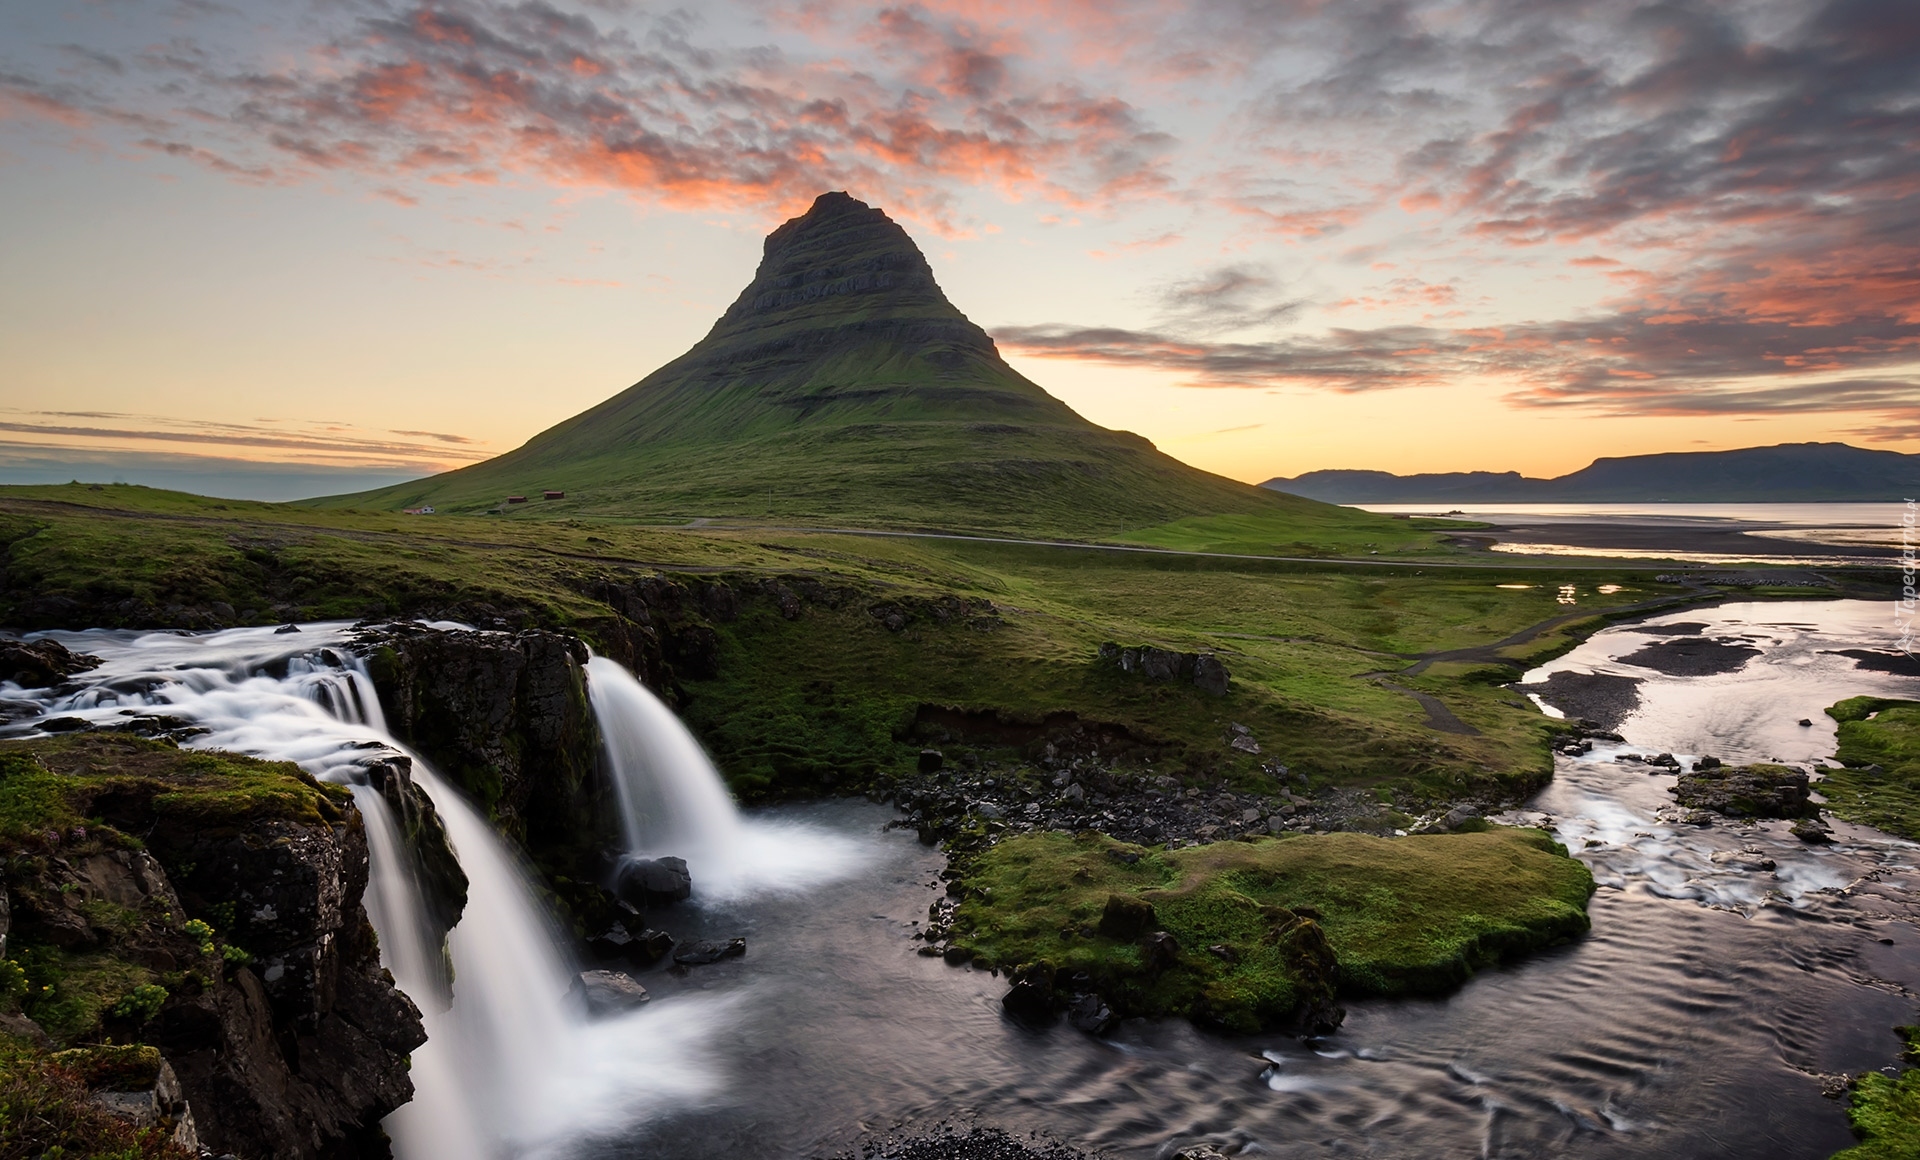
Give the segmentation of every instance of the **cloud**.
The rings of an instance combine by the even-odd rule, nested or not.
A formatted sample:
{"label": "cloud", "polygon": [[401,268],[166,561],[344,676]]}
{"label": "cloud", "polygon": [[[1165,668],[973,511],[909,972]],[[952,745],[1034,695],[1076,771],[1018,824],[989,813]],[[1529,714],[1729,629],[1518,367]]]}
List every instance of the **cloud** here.
{"label": "cloud", "polygon": [[856,35],[857,65],[827,52],[696,44],[684,13],[654,17],[569,11],[541,1],[444,0],[436,3],[366,9],[351,25],[268,66],[235,67],[201,44],[178,38],[139,54],[140,84],[108,77],[86,90],[25,76],[0,76],[0,92],[16,110],[76,124],[121,118],[131,109],[147,110],[141,145],[242,179],[292,181],[361,175],[376,195],[409,205],[421,184],[482,185],[504,182],[611,190],[674,208],[800,207],[824,189],[851,188],[904,214],[952,230],[953,190],[974,184],[1074,205],[1155,192],[1171,184],[1162,162],[1171,140],[1116,94],[1093,91],[1016,52],[1017,44],[965,21],[910,8],[881,8]]}
{"label": "cloud", "polygon": [[[140,453],[266,459],[281,463],[383,468],[424,473],[465,465],[487,456],[482,443],[462,435],[419,431],[392,431],[408,439],[394,440],[346,423],[231,423],[105,412],[14,411],[11,418],[0,418],[0,431],[24,438],[5,441],[8,446],[69,455],[105,453],[113,449],[147,449]],[[102,425],[49,422],[45,419],[77,419],[102,420]]]}
{"label": "cloud", "polygon": [[1248,262],[1216,266],[1193,278],[1176,281],[1159,288],[1154,296],[1167,326],[1194,333],[1215,334],[1269,326],[1297,313],[1306,303],[1303,299],[1283,297],[1281,283],[1268,269]]}

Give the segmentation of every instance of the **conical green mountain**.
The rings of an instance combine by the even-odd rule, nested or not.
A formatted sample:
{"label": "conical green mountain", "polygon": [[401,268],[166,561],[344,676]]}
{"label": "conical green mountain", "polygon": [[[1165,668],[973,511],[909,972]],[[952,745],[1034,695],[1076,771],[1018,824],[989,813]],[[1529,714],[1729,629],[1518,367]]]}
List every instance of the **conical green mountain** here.
{"label": "conical green mountain", "polygon": [[[332,506],[399,508],[431,504],[443,512],[494,510],[509,496],[531,497],[510,514],[649,517],[737,517],[865,527],[930,527],[1077,535],[1106,534],[1196,515],[1329,509],[1204,472],[1157,452],[1145,438],[1093,425],[1010,367],[987,335],[946,300],[926,260],[904,230],[883,213],[843,193],[829,193],[769,235],[756,277],[698,345],[628,389],[495,459],[410,484],[317,502]],[[546,489],[567,492],[564,500],[541,501]]]}

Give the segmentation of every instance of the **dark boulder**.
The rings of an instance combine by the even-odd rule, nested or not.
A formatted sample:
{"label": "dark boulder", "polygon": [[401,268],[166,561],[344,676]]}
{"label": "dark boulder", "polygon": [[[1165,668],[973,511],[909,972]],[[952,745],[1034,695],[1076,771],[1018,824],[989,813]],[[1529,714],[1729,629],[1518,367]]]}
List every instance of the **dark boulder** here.
{"label": "dark boulder", "polygon": [[635,936],[629,948],[628,954],[631,959],[640,965],[652,965],[667,955],[674,947],[674,939],[667,932],[651,929],[643,929]]}
{"label": "dark boulder", "polygon": [[1814,845],[1831,843],[1832,837],[1830,829],[1816,817],[1809,817],[1797,821],[1790,827],[1789,832],[1803,842]]}
{"label": "dark boulder", "polygon": [[96,668],[102,663],[100,658],[87,654],[75,654],[56,641],[45,639],[37,641],[0,640],[0,681],[9,681],[23,688],[41,688],[56,685],[70,675]]}
{"label": "dark boulder", "polygon": [[1002,1007],[1011,1016],[1024,1023],[1039,1025],[1051,1021],[1055,1014],[1055,997],[1053,971],[1044,965],[1035,965],[1017,971],[1011,985],[1002,998]]}
{"label": "dark boulder", "polygon": [[573,991],[584,1004],[590,1016],[602,1016],[627,1011],[647,1003],[650,997],[646,989],[625,973],[607,970],[589,970],[577,974]]}
{"label": "dark boulder", "polygon": [[657,908],[685,900],[691,896],[692,880],[686,861],[670,856],[654,859],[629,859],[621,864],[615,879],[614,892],[623,901],[639,909]]}
{"label": "dark boulder", "polygon": [[1179,949],[1177,942],[1170,933],[1163,931],[1155,931],[1148,935],[1142,942],[1143,963],[1150,971],[1157,972],[1165,971],[1178,963]]}
{"label": "dark boulder", "polygon": [[616,922],[605,931],[589,940],[589,947],[594,954],[602,958],[622,958],[642,966],[652,965],[666,955],[674,946],[671,936],[658,930],[644,929],[637,934],[630,932],[623,923]]}
{"label": "dark boulder", "polygon": [[1098,929],[1102,936],[1130,943],[1156,928],[1157,917],[1151,904],[1140,898],[1115,893],[1110,894],[1104,908]]}
{"label": "dark boulder", "polygon": [[1691,771],[1680,775],[1672,791],[1681,806],[1738,818],[1799,818],[1815,816],[1817,810],[1810,800],[1809,777],[1804,771],[1776,765],[1761,764],[1742,767],[1704,767],[1705,758]]}
{"label": "dark boulder", "polygon": [[1070,1024],[1077,1029],[1089,1034],[1100,1035],[1111,1029],[1117,1018],[1106,1002],[1097,994],[1088,993],[1077,995],[1068,1002],[1067,1015]]}
{"label": "dark boulder", "polygon": [[673,961],[680,965],[706,965],[722,959],[743,957],[746,953],[746,940],[740,936],[725,941],[703,940],[681,944],[673,953]]}
{"label": "dark boulder", "polygon": [[933,749],[922,749],[918,755],[917,768],[920,773],[930,773],[939,771],[944,766],[944,756],[941,751]]}

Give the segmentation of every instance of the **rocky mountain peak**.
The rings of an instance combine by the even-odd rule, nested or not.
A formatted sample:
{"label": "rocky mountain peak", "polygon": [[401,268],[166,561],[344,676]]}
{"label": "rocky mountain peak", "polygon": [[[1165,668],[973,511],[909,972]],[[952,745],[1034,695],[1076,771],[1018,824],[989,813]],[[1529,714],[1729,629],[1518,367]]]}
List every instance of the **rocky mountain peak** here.
{"label": "rocky mountain peak", "polygon": [[879,315],[962,318],[940,290],[927,260],[905,231],[885,213],[840,191],[821,194],[805,214],[783,223],[766,238],[762,260],[751,283],[718,322],[716,335],[798,322],[836,324],[855,316],[867,320]]}

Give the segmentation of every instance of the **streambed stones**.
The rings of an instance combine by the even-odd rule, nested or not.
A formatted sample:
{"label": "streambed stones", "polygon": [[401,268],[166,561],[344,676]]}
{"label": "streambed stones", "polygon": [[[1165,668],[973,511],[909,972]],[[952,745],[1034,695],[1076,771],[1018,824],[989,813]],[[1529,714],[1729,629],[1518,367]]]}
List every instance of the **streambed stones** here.
{"label": "streambed stones", "polygon": [[737,958],[746,955],[747,945],[744,937],[737,937],[725,940],[702,940],[682,944],[673,952],[673,962],[681,966],[710,964],[724,958]]}
{"label": "streambed stones", "polygon": [[590,1017],[615,1014],[632,1009],[651,1001],[646,989],[625,973],[608,970],[590,970],[579,973],[576,978],[574,990],[584,1004]]}

